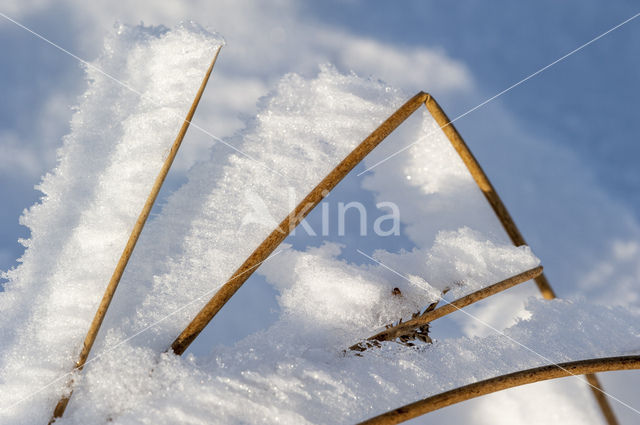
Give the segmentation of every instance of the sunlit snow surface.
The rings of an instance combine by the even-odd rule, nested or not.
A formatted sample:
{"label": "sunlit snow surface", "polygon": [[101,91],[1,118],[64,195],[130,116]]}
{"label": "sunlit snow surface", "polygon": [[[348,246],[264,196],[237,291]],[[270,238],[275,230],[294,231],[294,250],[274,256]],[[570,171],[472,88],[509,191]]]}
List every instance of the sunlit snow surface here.
{"label": "sunlit snow surface", "polygon": [[[190,170],[187,182],[169,198],[161,213],[148,224],[125,274],[94,349],[94,359],[76,379],[74,395],[62,424],[106,423],[133,424],[160,423],[350,423],[437,392],[499,374],[552,362],[640,352],[638,317],[622,309],[607,309],[582,302],[530,300],[527,308],[532,317],[490,337],[450,339],[413,348],[388,343],[359,357],[343,352],[346,347],[436,300],[443,289],[450,286],[454,298],[540,264],[528,247],[512,247],[469,175],[429,115],[419,111],[419,124],[399,130],[410,140],[424,139],[410,149],[411,159],[398,170],[381,166],[368,176],[363,185],[379,199],[396,203],[414,250],[393,253],[378,249],[372,256],[404,276],[400,277],[379,264],[350,264],[339,258],[341,250],[354,248],[331,243],[301,251],[285,245],[258,270],[279,291],[280,317],[276,324],[229,347],[216,347],[208,359],[160,354],[206,301],[302,197],[408,97],[378,81],[342,74],[325,65],[314,79],[285,75],[243,131],[228,141],[238,152],[218,143],[209,157]],[[155,175],[221,39],[192,25],[171,30],[122,27],[107,41],[104,56],[94,64],[142,94],[134,93],[90,67],[87,71],[90,82],[60,153],[58,166],[40,185],[45,197],[22,218],[33,233],[21,266],[9,273],[10,282],[0,297],[0,336],[4,342],[0,362],[0,419],[7,424],[45,423],[64,386],[97,303]],[[366,163],[373,164],[386,153],[384,144]],[[392,297],[393,287],[401,288],[403,297]]]}

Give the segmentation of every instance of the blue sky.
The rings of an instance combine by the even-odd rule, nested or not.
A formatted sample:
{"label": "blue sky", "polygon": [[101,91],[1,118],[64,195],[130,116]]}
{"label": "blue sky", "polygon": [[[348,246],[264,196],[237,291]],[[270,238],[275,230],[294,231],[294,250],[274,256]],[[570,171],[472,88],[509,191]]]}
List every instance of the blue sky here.
{"label": "blue sky", "polygon": [[[634,1],[508,2],[460,2],[453,6],[437,1],[392,3],[380,1],[274,2],[269,5],[250,2],[136,2],[123,7],[109,2],[49,1],[18,2],[9,0],[0,11],[84,59],[95,59],[102,49],[102,40],[116,22],[172,26],[183,19],[193,19],[225,36],[228,42],[197,118],[218,136],[227,137],[242,126],[240,118],[253,114],[256,102],[284,73],[297,72],[307,76],[316,73],[318,63],[332,62],[341,70],[375,75],[411,94],[423,89],[437,96],[450,117],[456,117],[639,12]],[[605,302],[639,306],[628,291],[636,289],[640,273],[640,176],[637,161],[640,150],[638,108],[640,92],[639,17],[455,123],[494,182],[545,267],[560,296],[589,296]],[[55,164],[55,151],[61,144],[78,97],[85,89],[84,73],[79,62],[5,19],[0,19],[0,84],[3,101],[0,105],[0,236],[0,269],[11,267],[23,251],[16,239],[28,237],[28,231],[17,222],[20,214],[40,197],[33,187]],[[185,170],[213,145],[212,140],[191,131],[166,192],[182,183]]]}

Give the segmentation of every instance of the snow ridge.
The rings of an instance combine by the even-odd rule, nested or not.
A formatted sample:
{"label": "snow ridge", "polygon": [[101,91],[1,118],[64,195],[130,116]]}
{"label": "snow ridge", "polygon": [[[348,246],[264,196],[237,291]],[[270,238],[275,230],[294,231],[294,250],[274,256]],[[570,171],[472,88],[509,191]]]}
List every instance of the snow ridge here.
{"label": "snow ridge", "polygon": [[[399,134],[409,141],[427,139],[411,148],[409,159],[380,166],[363,183],[380,200],[396,202],[413,250],[396,252],[376,250],[372,256],[382,264],[355,264],[340,258],[346,246],[333,242],[299,251],[286,244],[258,270],[279,292],[280,316],[277,323],[229,347],[216,346],[210,357],[179,357],[162,352],[205,302],[295,205],[348,153],[407,98],[381,82],[342,74],[327,64],[311,80],[294,74],[285,76],[270,95],[261,101],[259,114],[229,142],[246,155],[215,146],[211,157],[190,169],[187,182],[172,195],[144,231],[106,319],[91,361],[75,382],[75,393],[61,425],[111,422],[115,424],[304,423],[351,423],[414,400],[480,379],[553,362],[640,352],[639,317],[623,308],[596,308],[585,302],[529,300],[529,318],[490,336],[456,338],[410,347],[388,342],[357,357],[344,348],[437,300],[445,287],[456,298],[540,264],[529,248],[512,246],[470,177],[429,114],[418,115],[417,125],[402,126]],[[185,25],[172,29],[119,26],[96,64],[143,94],[138,96],[88,67],[88,87],[60,151],[58,167],[42,181],[43,200],[24,214],[23,221],[33,232],[21,265],[7,274],[10,280],[0,298],[0,336],[6,344],[0,358],[0,416],[3,424],[45,423],[66,379],[44,386],[70,370],[95,308],[168,147],[221,39],[195,26]],[[386,150],[384,143],[367,161],[375,162]],[[385,268],[398,269],[404,278]],[[403,296],[392,295],[396,286]]]}
{"label": "snow ridge", "polygon": [[21,265],[7,273],[9,281],[0,297],[0,333],[5,347],[0,358],[0,392],[5,395],[2,408],[3,423],[9,423],[6,413],[26,415],[18,423],[43,423],[64,380],[29,399],[30,410],[20,406],[8,411],[4,410],[71,369],[99,300],[170,145],[202,80],[206,69],[220,40],[190,25],[185,25],[171,32],[164,29],[120,26],[106,42],[104,53],[93,65],[138,92],[134,92],[91,67],[87,67],[87,89],[72,120],[70,134],[65,138],[56,169],[45,177],[39,187],[44,195],[41,201],[24,214],[21,222],[30,228],[31,234]]}

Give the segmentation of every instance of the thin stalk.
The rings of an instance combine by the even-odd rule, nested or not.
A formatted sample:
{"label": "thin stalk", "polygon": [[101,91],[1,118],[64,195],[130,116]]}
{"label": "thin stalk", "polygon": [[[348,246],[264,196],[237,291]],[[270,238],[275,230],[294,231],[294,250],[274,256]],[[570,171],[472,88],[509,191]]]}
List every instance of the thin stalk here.
{"label": "thin stalk", "polygon": [[[369,153],[424,103],[427,109],[439,125],[466,166],[514,244],[518,246],[527,244],[498,194],[476,159],[460,135],[440,106],[430,94],[419,92],[393,114],[327,175],[253,252],[221,288],[200,311],[174,341],[171,345],[171,351],[181,356],[219,311],[252,274],[256,266],[266,259],[285,238],[328,193]],[[554,299],[556,295],[543,272],[534,279],[543,298]],[[616,425],[617,421],[607,419],[613,415],[611,408],[605,409],[602,404],[607,404],[607,399],[600,396],[600,387],[596,385],[597,389],[592,389],[609,425]],[[587,379],[596,379],[588,376]]]}
{"label": "thin stalk", "polygon": [[253,252],[222,287],[214,295],[176,339],[171,346],[171,350],[176,354],[181,355],[226,303],[253,273],[255,266],[265,260],[286,237],[327,194],[367,155],[381,142],[425,102],[427,93],[420,92],[404,104],[363,141],[316,186]]}
{"label": "thin stalk", "polygon": [[597,375],[591,373],[584,375],[588,382],[593,395],[595,398],[601,412],[604,418],[608,425],[619,425],[619,423],[604,391],[603,392],[603,387]]}
{"label": "thin stalk", "polygon": [[[459,133],[435,99],[428,95],[425,105],[465,164],[478,186],[485,196],[514,245],[519,246],[527,244],[525,240],[491,182]],[[618,422],[608,401],[602,390],[601,384],[595,375],[587,375],[586,378],[592,383],[590,387],[598,405],[608,425],[618,425]],[[553,299],[557,296],[543,272],[535,280],[541,295],[546,299]]]}
{"label": "thin stalk", "polygon": [[[457,152],[480,189],[493,209],[496,215],[515,246],[527,245],[525,240],[498,194],[489,179],[463,139],[440,106],[432,96],[428,96],[425,102],[427,108],[449,140],[452,145]],[[549,299],[555,298],[555,294],[544,274],[540,274],[535,280],[540,291],[544,298]]]}
{"label": "thin stalk", "polygon": [[[382,331],[368,338],[367,341],[391,341],[404,335],[418,327],[425,325],[435,320],[488,297],[534,278],[542,273],[543,267],[539,266],[491,285],[430,311],[428,311],[417,317]],[[364,351],[369,345],[365,342],[361,342],[349,347],[351,350],[360,351]]]}
{"label": "thin stalk", "polygon": [[[79,371],[83,369],[107,312],[116,290],[148,217],[169,171],[191,122],[211,74],[221,48],[221,45],[216,51],[213,59],[207,71],[191,106],[167,157],[159,173],[154,182],[152,189],[132,230],[129,238],[112,275],[87,333],[78,359],[74,367],[74,371]],[[50,424],[63,415],[65,411],[73,391],[73,379],[68,383],[71,390],[68,396],[63,396],[58,402],[49,423]]]}
{"label": "thin stalk", "polygon": [[592,359],[555,364],[534,368],[492,378],[444,392],[398,408],[364,421],[359,425],[388,425],[397,424],[445,407],[471,399],[499,391],[519,386],[542,381],[584,374],[590,375],[600,372],[640,369],[640,355],[627,356]]}

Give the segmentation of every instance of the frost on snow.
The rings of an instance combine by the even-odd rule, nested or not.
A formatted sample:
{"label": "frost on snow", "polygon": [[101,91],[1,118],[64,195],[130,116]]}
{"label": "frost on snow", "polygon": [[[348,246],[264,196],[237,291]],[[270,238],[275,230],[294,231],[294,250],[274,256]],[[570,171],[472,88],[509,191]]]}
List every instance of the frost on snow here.
{"label": "frost on snow", "polygon": [[[344,348],[433,302],[447,286],[456,298],[540,264],[529,248],[512,246],[458,157],[428,114],[420,112],[418,126],[403,126],[402,134],[415,143],[403,163],[377,167],[362,184],[378,198],[398,204],[406,235],[416,247],[392,253],[378,248],[372,255],[377,261],[405,275],[403,279],[379,264],[353,264],[340,256],[347,247],[333,242],[299,251],[286,244],[258,270],[279,291],[280,320],[231,347],[215,347],[210,357],[178,357],[162,353],[193,316],[289,211],[292,192],[296,203],[408,97],[377,81],[363,79],[323,66],[315,79],[288,74],[261,103],[259,112],[230,143],[238,152],[216,145],[210,158],[191,168],[186,184],[172,194],[144,231],[111,306],[89,363],[75,381],[75,393],[61,424],[112,423],[118,424],[175,423],[350,423],[431,394],[500,374],[547,363],[638,351],[638,317],[622,309],[594,308],[583,302],[529,300],[530,318],[490,337],[449,339],[411,348],[389,342],[358,357],[343,352]],[[59,154],[58,166],[39,185],[44,197],[21,218],[32,233],[20,266],[7,272],[6,292],[0,293],[0,395],[0,419],[3,424],[45,423],[64,387],[100,297],[170,143],[180,125],[220,39],[190,24],[172,30],[122,27],[106,42],[104,55],[93,64],[126,85],[120,85],[92,67],[87,68],[88,85]],[[257,204],[272,217],[247,215]],[[385,152],[383,145],[366,162],[372,166]],[[402,290],[402,298],[389,296],[395,286]]]}

